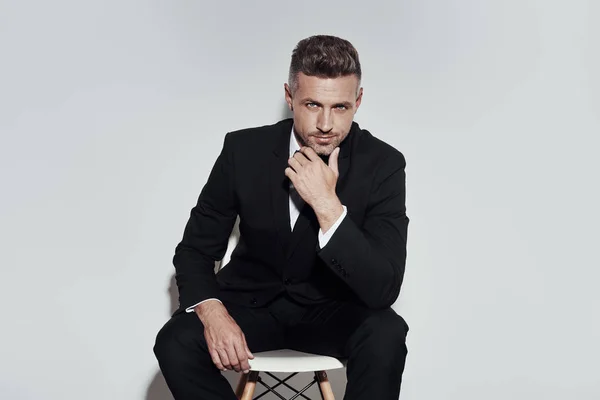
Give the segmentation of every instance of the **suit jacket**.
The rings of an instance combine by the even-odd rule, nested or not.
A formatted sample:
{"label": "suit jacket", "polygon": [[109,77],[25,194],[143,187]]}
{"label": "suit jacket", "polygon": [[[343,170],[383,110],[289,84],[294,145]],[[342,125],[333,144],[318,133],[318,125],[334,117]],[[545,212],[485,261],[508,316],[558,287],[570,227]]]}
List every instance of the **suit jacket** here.
{"label": "suit jacket", "polygon": [[[305,204],[292,231],[289,216],[289,180],[284,173],[289,155],[289,143],[293,120],[287,119],[272,125],[231,132],[225,136],[223,148],[193,209],[173,259],[179,293],[179,308],[175,314],[205,299],[212,297],[251,307],[261,307],[285,290],[296,300],[304,304],[314,304],[332,299],[360,302],[371,308],[389,307],[398,298],[405,268],[408,219],[405,206],[405,158],[401,153],[353,123],[348,136],[340,145],[339,174],[336,190],[338,196],[347,209],[347,215],[324,248],[319,248],[318,237],[319,224],[311,207]],[[215,275],[214,262],[223,258],[237,215],[240,219],[240,239],[231,256],[230,262]]]}

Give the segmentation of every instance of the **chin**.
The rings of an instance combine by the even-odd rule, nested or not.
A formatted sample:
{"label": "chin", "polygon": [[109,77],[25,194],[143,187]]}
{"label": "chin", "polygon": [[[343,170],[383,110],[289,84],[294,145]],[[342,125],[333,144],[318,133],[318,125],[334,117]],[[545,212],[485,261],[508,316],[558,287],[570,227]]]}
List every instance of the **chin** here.
{"label": "chin", "polygon": [[332,153],[336,146],[329,145],[327,146],[323,146],[315,144],[312,144],[310,147],[320,156],[328,156]]}
{"label": "chin", "polygon": [[312,141],[309,141],[308,146],[314,150],[318,155],[323,156],[327,156],[331,155],[331,154],[335,148],[339,146],[339,143],[333,143],[326,145],[321,145],[316,143]]}

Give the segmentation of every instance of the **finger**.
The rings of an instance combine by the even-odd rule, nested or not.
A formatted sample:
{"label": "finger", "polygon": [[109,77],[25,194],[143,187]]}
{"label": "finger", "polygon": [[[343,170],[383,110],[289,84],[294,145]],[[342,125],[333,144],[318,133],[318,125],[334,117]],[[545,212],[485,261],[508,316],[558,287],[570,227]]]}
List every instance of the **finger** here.
{"label": "finger", "polygon": [[334,172],[337,178],[339,175],[338,160],[339,156],[340,148],[336,147],[329,157],[328,165]]}
{"label": "finger", "polygon": [[299,172],[302,167],[301,163],[295,158],[293,157],[288,160],[288,164],[295,172]]}
{"label": "finger", "polygon": [[316,161],[321,160],[321,159],[317,153],[310,147],[306,146],[305,146],[301,148],[301,150],[302,154],[306,156],[310,161]]}
{"label": "finger", "polygon": [[287,167],[285,170],[285,175],[293,182],[291,183],[295,183],[296,177],[297,179],[297,174],[291,167]]}
{"label": "finger", "polygon": [[240,342],[236,343],[235,349],[238,361],[239,361],[239,370],[244,372],[249,370],[250,369],[248,361],[248,356],[245,350],[245,347],[242,341],[238,341]]}
{"label": "finger", "polygon": [[237,353],[235,346],[235,345],[231,344],[227,349],[227,353],[230,363],[231,367],[237,372],[240,372],[240,362],[238,358]]}
{"label": "finger", "polygon": [[209,350],[213,364],[220,370],[222,371],[226,369],[225,368],[223,364],[217,351],[213,349],[211,350]]}
{"label": "finger", "polygon": [[298,151],[291,157],[295,159],[303,166],[311,161],[301,152],[303,151]]}
{"label": "finger", "polygon": [[226,350],[222,349],[218,349],[217,351],[221,360],[222,366],[223,364],[224,369],[231,369],[231,364],[227,353]]}

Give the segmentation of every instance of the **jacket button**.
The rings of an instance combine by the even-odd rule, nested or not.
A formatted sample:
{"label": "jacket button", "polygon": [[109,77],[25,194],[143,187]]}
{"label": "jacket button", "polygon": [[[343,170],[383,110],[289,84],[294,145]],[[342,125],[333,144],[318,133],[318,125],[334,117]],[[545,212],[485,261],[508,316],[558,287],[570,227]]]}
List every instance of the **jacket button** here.
{"label": "jacket button", "polygon": [[252,298],[250,301],[250,303],[254,305],[257,304],[257,300],[256,298]]}
{"label": "jacket button", "polygon": [[338,263],[338,261],[334,258],[332,258],[331,262],[333,265],[337,265]]}
{"label": "jacket button", "polygon": [[286,278],[285,280],[284,278],[284,284],[286,285],[290,285],[291,283],[291,281],[290,280]]}

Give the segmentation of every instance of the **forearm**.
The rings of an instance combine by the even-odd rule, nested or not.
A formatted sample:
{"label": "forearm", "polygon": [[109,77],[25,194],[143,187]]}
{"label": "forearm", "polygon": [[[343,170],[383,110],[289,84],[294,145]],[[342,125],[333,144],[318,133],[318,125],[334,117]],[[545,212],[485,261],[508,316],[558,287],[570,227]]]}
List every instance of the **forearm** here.
{"label": "forearm", "polygon": [[233,164],[231,158],[231,148],[228,134],[225,139],[223,150],[217,159],[209,177],[199,196],[197,203],[192,209],[181,241],[177,246],[173,260],[176,271],[176,280],[179,291],[180,307],[187,308],[209,298],[219,298],[219,288],[215,274],[215,261],[222,259],[227,249],[228,240],[234,226],[237,215],[233,185]]}
{"label": "forearm", "polygon": [[220,294],[218,285],[214,271],[215,262],[213,259],[198,253],[182,244],[178,244],[173,261],[176,272],[175,277],[179,293],[179,300],[180,306],[186,309],[210,298],[219,298]]}
{"label": "forearm", "polygon": [[[398,298],[404,274],[406,255],[406,242],[401,239],[403,235],[399,235],[394,246],[385,245],[369,238],[350,218],[346,216],[326,246],[319,251],[319,256],[356,294],[369,308],[382,308],[390,306]],[[401,220],[397,221],[400,226],[406,226],[409,221],[406,217],[406,221]]]}
{"label": "forearm", "polygon": [[350,212],[344,218],[327,243],[319,252],[319,256],[356,294],[369,308],[382,308],[390,306],[398,297],[403,279],[405,267],[408,224],[410,219],[406,216],[405,197],[405,161],[402,155],[387,159],[373,183],[366,211],[360,226],[355,223]]}

